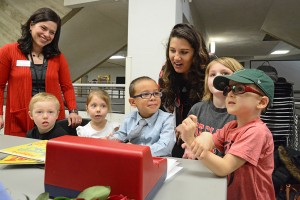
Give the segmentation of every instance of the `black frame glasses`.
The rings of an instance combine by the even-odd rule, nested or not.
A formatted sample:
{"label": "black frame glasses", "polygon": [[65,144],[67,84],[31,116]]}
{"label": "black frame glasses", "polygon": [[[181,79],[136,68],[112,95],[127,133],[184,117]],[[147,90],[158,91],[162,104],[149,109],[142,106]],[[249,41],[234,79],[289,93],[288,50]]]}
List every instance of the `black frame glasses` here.
{"label": "black frame glasses", "polygon": [[141,97],[143,99],[150,99],[152,96],[156,98],[160,98],[162,95],[162,93],[157,91],[158,92],[151,92],[153,93],[149,92],[145,92],[134,96],[131,98],[136,98]]}
{"label": "black frame glasses", "polygon": [[257,94],[261,96],[265,96],[259,92],[260,91],[255,90],[249,86],[241,84],[236,84],[238,85],[230,85],[225,87],[223,91],[223,95],[226,96],[227,96],[230,91],[232,91],[234,95],[243,94],[247,92],[251,92]]}

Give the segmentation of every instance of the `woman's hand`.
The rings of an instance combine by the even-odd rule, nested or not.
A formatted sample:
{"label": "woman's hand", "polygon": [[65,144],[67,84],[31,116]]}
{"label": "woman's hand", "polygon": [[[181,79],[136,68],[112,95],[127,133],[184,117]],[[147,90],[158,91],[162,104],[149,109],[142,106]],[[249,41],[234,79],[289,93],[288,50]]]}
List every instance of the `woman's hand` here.
{"label": "woman's hand", "polygon": [[70,113],[68,117],[68,126],[76,127],[80,125],[82,121],[82,117],[79,115],[75,113]]}

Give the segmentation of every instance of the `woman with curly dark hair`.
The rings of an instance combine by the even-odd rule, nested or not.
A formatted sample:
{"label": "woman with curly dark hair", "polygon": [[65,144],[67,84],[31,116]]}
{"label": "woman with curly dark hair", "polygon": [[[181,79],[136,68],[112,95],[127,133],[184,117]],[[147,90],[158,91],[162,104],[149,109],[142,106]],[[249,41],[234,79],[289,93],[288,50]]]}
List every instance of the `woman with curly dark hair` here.
{"label": "woman with curly dark hair", "polygon": [[60,110],[58,119],[65,119],[65,103],[70,112],[69,119],[69,124],[75,126],[81,123],[81,118],[78,114],[76,108],[76,101],[74,89],[72,83],[68,66],[65,56],[60,51],[58,45],[61,27],[61,19],[54,11],[48,8],[40,8],[31,15],[27,21],[21,28],[21,36],[16,43],[7,44],[0,48],[0,69],[1,73],[0,78],[0,130],[4,125],[3,114],[4,92],[7,83],[6,111],[5,116],[5,126],[4,133],[10,135],[21,136],[25,136],[27,131],[33,128],[34,125],[28,114],[29,101],[33,95],[42,92],[47,92],[56,96],[60,104]]}
{"label": "woman with curly dark hair", "polygon": [[[161,71],[159,81],[160,88],[163,94],[162,99],[162,104],[161,108],[169,112],[176,112],[176,125],[179,125],[186,117],[191,107],[202,99],[204,89],[205,71],[206,67],[209,62],[209,55],[204,41],[202,37],[195,29],[192,25],[182,23],[174,26],[170,34],[166,50],[166,62]],[[173,148],[172,157],[182,157],[184,151],[181,147],[181,141],[178,141]]]}

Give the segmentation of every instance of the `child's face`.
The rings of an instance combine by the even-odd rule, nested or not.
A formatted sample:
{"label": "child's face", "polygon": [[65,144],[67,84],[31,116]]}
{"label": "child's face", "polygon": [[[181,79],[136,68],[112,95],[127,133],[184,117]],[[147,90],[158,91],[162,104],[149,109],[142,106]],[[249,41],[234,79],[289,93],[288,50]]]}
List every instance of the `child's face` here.
{"label": "child's face", "polygon": [[108,112],[108,106],[105,101],[101,98],[97,97],[99,96],[94,95],[91,100],[87,106],[87,113],[90,117],[93,122],[100,123],[104,121],[105,121],[106,116]]}
{"label": "child's face", "polygon": [[[152,116],[159,108],[161,104],[161,98],[159,97],[154,97],[152,94],[149,99],[138,97],[129,99],[130,104],[138,109],[140,114],[143,118],[148,118]],[[144,93],[148,93],[159,92],[158,86],[155,81],[151,80],[141,80],[135,84],[135,94],[133,95],[138,95]]]}
{"label": "child's face", "polygon": [[214,80],[216,76],[225,75],[229,75],[233,73],[230,69],[219,63],[216,63],[212,65],[209,70],[207,82],[209,90],[213,95],[217,95],[221,97],[223,96],[223,92],[214,88],[213,83]]}
{"label": "child's face", "polygon": [[43,101],[41,102],[36,102],[33,106],[32,111],[29,111],[29,115],[36,125],[38,129],[41,134],[48,132],[53,128],[58,117],[59,112],[55,103],[51,101]]}
{"label": "child's face", "polygon": [[[250,117],[254,115],[258,115],[256,114],[261,112],[258,106],[260,105],[263,96],[253,92],[246,92],[242,94],[234,94],[232,90],[227,94],[226,99],[226,104],[227,112],[231,114],[236,115],[237,117],[241,116],[245,116]],[[260,93],[255,86],[256,85],[250,84],[248,84],[245,86],[250,87],[249,90],[253,89],[253,90],[258,92],[259,93]],[[241,84],[231,81],[230,81],[229,85],[232,86],[239,84]]]}

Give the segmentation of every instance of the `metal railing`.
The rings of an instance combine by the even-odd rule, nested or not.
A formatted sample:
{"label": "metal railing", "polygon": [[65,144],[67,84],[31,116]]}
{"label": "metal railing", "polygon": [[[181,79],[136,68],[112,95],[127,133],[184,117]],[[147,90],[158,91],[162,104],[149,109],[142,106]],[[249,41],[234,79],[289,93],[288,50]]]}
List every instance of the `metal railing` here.
{"label": "metal railing", "polygon": [[86,84],[74,83],[73,85],[74,87],[76,98],[78,110],[82,110],[83,111],[85,110],[86,100],[87,95],[89,94],[91,90],[96,89],[102,89],[106,91],[109,95],[111,99],[112,113],[125,113],[125,84]]}
{"label": "metal railing", "polygon": [[[112,109],[112,113],[117,113],[124,114],[125,112],[125,84],[85,84],[75,83],[73,84],[74,88],[76,97],[77,105],[79,111],[85,111],[86,109],[86,100],[87,96],[91,90],[96,89],[102,89],[108,92],[109,96],[110,94]],[[5,98],[4,103],[6,106],[6,92],[7,88],[6,86],[4,97]]]}

